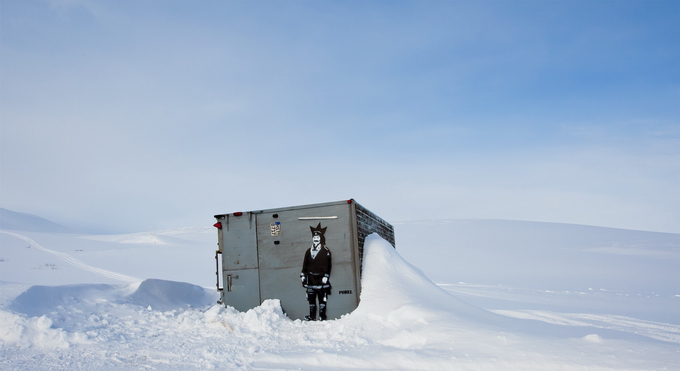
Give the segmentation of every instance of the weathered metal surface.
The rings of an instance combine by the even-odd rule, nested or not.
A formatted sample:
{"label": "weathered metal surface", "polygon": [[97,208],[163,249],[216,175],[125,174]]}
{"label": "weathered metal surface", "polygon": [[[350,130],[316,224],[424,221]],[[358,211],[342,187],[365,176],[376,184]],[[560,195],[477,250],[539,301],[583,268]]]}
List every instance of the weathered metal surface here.
{"label": "weathered metal surface", "polygon": [[227,214],[214,216],[223,224],[219,246],[222,253],[222,298],[224,303],[242,311],[255,307],[267,299],[280,299],[283,311],[292,319],[301,319],[310,312],[300,277],[305,252],[312,246],[312,228],[324,228],[325,246],[332,254],[332,267],[330,277],[332,288],[328,299],[327,314],[329,319],[337,318],[354,310],[359,304],[361,263],[364,239],[369,233],[377,232],[387,240],[393,243],[394,237],[392,226],[354,201],[345,201],[245,212],[238,216]]}

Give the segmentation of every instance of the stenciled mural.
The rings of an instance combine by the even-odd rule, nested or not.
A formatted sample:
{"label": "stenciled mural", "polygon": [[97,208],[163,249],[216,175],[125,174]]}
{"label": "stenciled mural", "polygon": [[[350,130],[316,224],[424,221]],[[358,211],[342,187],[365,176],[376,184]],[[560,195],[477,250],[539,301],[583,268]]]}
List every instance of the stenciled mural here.
{"label": "stenciled mural", "polygon": [[[305,316],[305,320],[311,321],[318,320],[322,321],[326,319],[327,299],[331,292],[331,288],[330,277],[332,265],[331,253],[325,243],[325,234],[327,227],[321,227],[321,222],[315,227],[310,226],[310,230],[312,235],[312,246],[305,253],[300,277],[302,282],[302,286],[306,289],[306,297],[309,304],[309,315]],[[317,315],[317,300],[318,302],[318,318]]]}

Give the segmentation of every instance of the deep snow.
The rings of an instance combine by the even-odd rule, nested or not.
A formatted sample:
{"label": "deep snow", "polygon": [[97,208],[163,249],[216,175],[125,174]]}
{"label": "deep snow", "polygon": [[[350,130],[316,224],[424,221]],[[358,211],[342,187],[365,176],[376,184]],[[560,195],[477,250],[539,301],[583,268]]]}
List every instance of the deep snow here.
{"label": "deep snow", "polygon": [[[479,235],[480,244],[474,245],[470,230],[475,230],[475,222],[467,223],[467,232],[453,233],[450,224],[438,221],[397,225],[397,250],[375,235],[367,240],[360,306],[352,313],[334,321],[309,323],[287,319],[275,299],[245,313],[215,305],[213,252],[217,244],[213,228],[194,228],[115,236],[97,236],[0,230],[0,254],[0,369],[196,369],[279,370],[283,369],[520,370],[680,369],[680,330],[678,306],[680,294],[677,275],[666,276],[668,263],[678,264],[678,235],[647,234],[647,245],[635,242],[645,253],[662,246],[663,254],[648,253],[644,259],[616,260],[605,252],[585,253],[594,248],[607,249],[592,230],[578,235],[578,247],[551,246],[543,236],[537,244],[525,236],[546,235],[546,229],[556,228],[568,238],[572,226],[538,225],[524,225],[525,235],[510,239],[502,228],[513,231],[508,224]],[[656,258],[660,268],[655,280],[646,276],[638,286],[622,282],[622,287],[600,287],[597,275],[617,274],[627,266],[630,282],[652,270]],[[528,259],[562,269],[542,279],[527,280],[528,272],[517,273],[515,266]],[[580,266],[580,258],[562,259],[570,253],[588,257],[587,266],[600,265],[597,271],[585,270],[574,278],[563,270]],[[419,261],[441,284],[435,285],[423,272],[402,258],[403,254]],[[465,265],[468,258],[478,262],[478,269],[496,269],[487,275]],[[503,253],[503,241],[515,250],[513,254]],[[539,254],[547,246],[556,251]],[[457,235],[471,240],[455,241]],[[500,254],[497,260],[489,252]]]}

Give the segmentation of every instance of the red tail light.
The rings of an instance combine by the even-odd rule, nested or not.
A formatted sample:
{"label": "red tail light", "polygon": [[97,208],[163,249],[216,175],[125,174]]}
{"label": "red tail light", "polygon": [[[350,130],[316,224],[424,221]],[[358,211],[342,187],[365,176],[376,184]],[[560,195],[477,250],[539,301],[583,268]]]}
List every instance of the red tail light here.
{"label": "red tail light", "polygon": [[222,225],[221,222],[218,222],[213,225],[213,226],[219,229],[222,229]]}
{"label": "red tail light", "polygon": [[241,212],[234,212],[233,215],[236,216],[240,216],[244,214]]}

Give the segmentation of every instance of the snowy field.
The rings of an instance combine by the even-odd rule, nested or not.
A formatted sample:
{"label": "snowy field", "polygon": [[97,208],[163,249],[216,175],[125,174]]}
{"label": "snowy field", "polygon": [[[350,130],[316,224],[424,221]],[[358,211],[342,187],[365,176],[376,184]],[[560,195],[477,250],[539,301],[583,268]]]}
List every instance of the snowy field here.
{"label": "snowy field", "polygon": [[561,224],[486,220],[422,221],[395,223],[397,250],[375,235],[367,240],[360,307],[340,319],[326,322],[289,321],[275,299],[245,313],[215,305],[215,266],[216,232],[211,226],[122,235],[84,235],[66,232],[35,218],[14,219],[10,229],[0,229],[0,370],[171,370],[180,369],[287,370],[680,370],[680,235]]}

